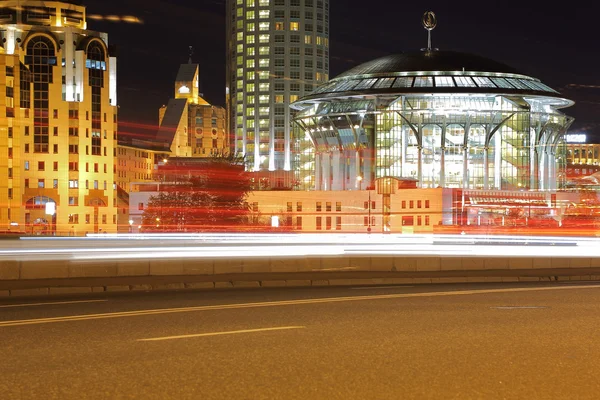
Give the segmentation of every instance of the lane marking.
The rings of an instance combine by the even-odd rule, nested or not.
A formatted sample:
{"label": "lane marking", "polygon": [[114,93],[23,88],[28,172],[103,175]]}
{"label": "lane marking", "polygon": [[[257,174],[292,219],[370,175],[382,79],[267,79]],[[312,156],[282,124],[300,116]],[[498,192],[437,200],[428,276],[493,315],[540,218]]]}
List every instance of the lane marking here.
{"label": "lane marking", "polygon": [[75,315],[71,316],[21,320],[4,321],[0,323],[0,327],[16,326],[75,321],[104,319],[111,318],[167,314],[187,312],[219,310],[254,308],[293,305],[314,304],[356,301],[421,297],[429,297],[486,294],[534,291],[562,290],[577,289],[599,289],[600,285],[592,285],[584,286],[578,285],[576,286],[567,286],[524,288],[493,289],[441,292],[412,293],[377,295],[357,296],[291,300],[251,303],[243,303],[219,305],[186,307],[182,308],[158,309],[97,314]]}
{"label": "lane marking", "polygon": [[415,286],[379,286],[377,287],[371,286],[367,287],[353,287],[349,289],[358,290],[367,290],[372,289],[370,290],[381,289],[387,289],[406,288],[412,288]]}
{"label": "lane marking", "polygon": [[492,309],[504,310],[523,309],[546,309],[550,307],[544,306],[497,306],[495,307],[489,307]]}
{"label": "lane marking", "polygon": [[71,301],[54,302],[40,303],[26,303],[20,304],[4,305],[0,305],[0,308],[27,307],[28,306],[42,306],[47,305],[66,304],[84,303],[101,302],[105,302],[109,300],[106,300],[99,299],[97,300],[93,300]]}
{"label": "lane marking", "polygon": [[157,341],[178,339],[191,338],[213,336],[247,333],[261,332],[282,330],[299,329],[303,329],[307,327],[303,326],[286,326],[284,327],[261,328],[255,329],[239,330],[235,331],[213,332],[209,333],[193,334],[173,336],[161,337],[155,338],[137,339],[137,341]]}

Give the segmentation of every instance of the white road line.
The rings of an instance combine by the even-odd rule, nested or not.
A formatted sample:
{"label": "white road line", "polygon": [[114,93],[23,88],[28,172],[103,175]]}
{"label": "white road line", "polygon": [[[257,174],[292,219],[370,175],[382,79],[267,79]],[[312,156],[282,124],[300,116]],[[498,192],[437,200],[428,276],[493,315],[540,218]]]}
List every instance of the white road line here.
{"label": "white road line", "polygon": [[154,338],[138,339],[137,341],[157,341],[178,339],[191,338],[213,336],[247,333],[261,332],[282,330],[299,329],[307,328],[304,326],[286,326],[284,327],[261,328],[255,329],[240,330],[234,331],[216,332],[196,334],[183,335],[162,337]]}
{"label": "white road line", "polygon": [[0,323],[0,327],[17,326],[49,323],[104,319],[111,318],[167,314],[189,312],[235,309],[253,308],[295,305],[327,303],[386,299],[421,297],[454,296],[459,295],[471,295],[497,293],[558,290],[579,289],[599,289],[600,285],[578,285],[574,286],[539,287],[523,288],[493,289],[439,292],[410,293],[394,294],[341,297],[276,301],[271,302],[243,303],[219,305],[187,307],[181,308],[159,309],[132,311],[109,313],[80,315],[35,319],[4,321]]}
{"label": "white road line", "polygon": [[105,302],[109,300],[83,300],[81,301],[69,301],[57,302],[35,303],[26,303],[20,304],[4,305],[0,305],[0,308],[27,307],[28,306],[42,306],[47,305],[66,304],[84,303],[101,302]]}
{"label": "white road line", "polygon": [[506,310],[521,309],[546,309],[550,307],[544,306],[497,306],[495,307],[489,307],[492,309]]}
{"label": "white road line", "polygon": [[367,287],[353,287],[349,289],[358,290],[366,290],[385,289],[389,289],[408,288],[412,288],[415,286],[371,286]]}

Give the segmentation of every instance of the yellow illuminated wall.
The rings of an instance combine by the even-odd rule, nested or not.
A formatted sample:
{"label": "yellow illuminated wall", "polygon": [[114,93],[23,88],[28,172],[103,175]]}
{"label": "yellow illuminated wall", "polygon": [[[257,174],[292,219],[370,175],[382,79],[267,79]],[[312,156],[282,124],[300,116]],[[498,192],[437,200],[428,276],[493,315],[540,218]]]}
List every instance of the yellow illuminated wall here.
{"label": "yellow illuminated wall", "polygon": [[[4,54],[0,54],[0,83],[14,89],[6,91],[13,97],[2,97],[0,113],[0,176],[5,177],[0,186],[0,231],[18,231],[30,234],[65,235],[79,235],[96,232],[117,232],[117,221],[115,167],[117,135],[116,81],[116,60],[108,46],[108,36],[103,33],[86,30],[85,7],[59,2],[45,2],[44,7],[30,8],[27,2],[5,1],[3,5],[11,10],[0,26],[0,35],[4,45]],[[14,107],[5,107],[11,102]]]}

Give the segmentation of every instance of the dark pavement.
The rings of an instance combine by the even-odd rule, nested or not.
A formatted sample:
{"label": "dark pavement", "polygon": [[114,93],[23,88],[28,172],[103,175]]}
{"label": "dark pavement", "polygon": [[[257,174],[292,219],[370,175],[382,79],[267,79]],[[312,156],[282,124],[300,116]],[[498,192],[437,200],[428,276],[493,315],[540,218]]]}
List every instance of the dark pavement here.
{"label": "dark pavement", "polygon": [[0,300],[0,398],[4,399],[457,399],[597,399],[600,388],[597,372],[600,366],[600,282],[575,282],[431,285],[368,287],[235,290],[103,294],[80,296]]}

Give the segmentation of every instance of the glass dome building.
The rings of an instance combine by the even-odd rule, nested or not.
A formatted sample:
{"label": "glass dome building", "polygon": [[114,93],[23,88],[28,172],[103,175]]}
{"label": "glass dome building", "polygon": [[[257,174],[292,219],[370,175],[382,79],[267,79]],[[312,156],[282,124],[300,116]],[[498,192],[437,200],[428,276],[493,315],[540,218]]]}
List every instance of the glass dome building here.
{"label": "glass dome building", "polygon": [[452,188],[494,190],[556,190],[564,183],[565,156],[563,136],[574,120],[559,110],[575,103],[535,78],[525,75],[506,65],[475,55],[449,51],[423,50],[386,56],[359,65],[318,87],[311,93],[292,104],[297,137],[294,161],[298,188],[305,190],[356,190],[373,188],[379,178],[395,178],[401,184],[423,188]]}

